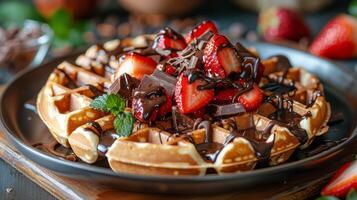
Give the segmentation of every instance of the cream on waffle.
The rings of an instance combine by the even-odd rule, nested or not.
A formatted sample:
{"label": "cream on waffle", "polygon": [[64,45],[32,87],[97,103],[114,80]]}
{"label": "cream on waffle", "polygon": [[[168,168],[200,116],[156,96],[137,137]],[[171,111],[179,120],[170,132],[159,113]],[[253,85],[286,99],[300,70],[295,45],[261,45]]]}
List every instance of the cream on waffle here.
{"label": "cream on waffle", "polygon": [[[280,164],[287,161],[292,153],[299,147],[304,148],[310,145],[315,137],[328,132],[327,122],[330,117],[330,106],[324,96],[323,87],[317,77],[300,68],[293,68],[286,56],[275,56],[262,61],[256,52],[252,52],[238,43],[234,46],[223,36],[218,34],[214,24],[209,21],[200,24],[184,37],[169,28],[162,29],[157,35],[140,36],[134,39],[113,40],[102,45],[94,45],[76,59],[75,65],[64,61],[53,71],[44,87],[38,95],[37,104],[39,114],[56,140],[65,147],[72,148],[73,152],[85,163],[94,163],[98,160],[107,159],[112,171],[142,174],[181,175],[196,175],[234,173],[252,170],[259,164],[263,166]],[[107,109],[93,106],[92,102],[111,95],[116,101]],[[125,110],[120,106],[125,105]]]}

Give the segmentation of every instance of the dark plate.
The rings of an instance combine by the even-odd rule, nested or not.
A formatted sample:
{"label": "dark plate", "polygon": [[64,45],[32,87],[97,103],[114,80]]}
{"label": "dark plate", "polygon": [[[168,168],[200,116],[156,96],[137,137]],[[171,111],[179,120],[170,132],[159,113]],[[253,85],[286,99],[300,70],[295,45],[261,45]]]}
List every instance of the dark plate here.
{"label": "dark plate", "polygon": [[[331,102],[333,113],[340,112],[344,113],[344,121],[330,128],[328,134],[316,139],[311,147],[305,151],[297,151],[287,163],[278,166],[258,169],[253,171],[221,176],[213,175],[198,177],[191,176],[185,177],[138,175],[112,172],[110,169],[79,163],[70,162],[48,154],[33,147],[31,145],[51,138],[45,126],[33,112],[23,107],[24,103],[35,96],[43,85],[54,67],[63,60],[73,59],[76,55],[54,60],[35,69],[30,70],[19,75],[6,89],[1,100],[1,121],[7,136],[20,152],[35,162],[58,173],[78,179],[88,180],[92,182],[108,183],[112,186],[117,186],[121,188],[134,191],[164,193],[184,193],[188,194],[199,193],[216,193],[230,190],[246,192],[251,191],[256,192],[257,186],[264,185],[259,188],[271,188],[277,183],[281,183],[281,186],[304,182],[325,176],[336,170],[338,166],[347,161],[353,159],[353,153],[356,153],[357,117],[357,86],[356,75],[352,71],[333,63],[294,49],[261,43],[246,43],[250,46],[255,46],[264,58],[276,54],[288,55],[294,66],[303,66],[308,70],[319,75],[324,84],[327,98]],[[321,147],[327,140],[338,141],[344,138],[349,138],[329,149],[311,156],[305,156]]]}

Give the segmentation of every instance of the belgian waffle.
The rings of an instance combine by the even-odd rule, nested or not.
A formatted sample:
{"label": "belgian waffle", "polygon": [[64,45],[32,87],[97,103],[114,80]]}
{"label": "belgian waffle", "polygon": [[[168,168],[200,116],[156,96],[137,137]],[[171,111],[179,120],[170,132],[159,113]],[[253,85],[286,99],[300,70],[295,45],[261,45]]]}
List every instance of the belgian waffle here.
{"label": "belgian waffle", "polygon": [[[85,163],[94,163],[98,160],[107,159],[112,171],[142,174],[182,175],[204,175],[210,173],[224,174],[253,170],[259,162],[265,165],[276,165],[286,162],[297,148],[304,148],[310,145],[315,137],[328,132],[327,122],[330,117],[330,106],[324,96],[323,87],[318,78],[301,68],[293,68],[285,56],[275,56],[262,61],[255,52],[250,51],[238,43],[234,46],[221,36],[217,35],[217,30],[212,28],[199,35],[196,27],[195,31],[191,32],[184,38],[172,30],[167,28],[156,35],[141,36],[134,39],[113,40],[102,45],[94,45],[76,59],[75,64],[64,62],[55,69],[38,96],[37,103],[38,113],[56,140],[62,145],[71,149]],[[115,130],[115,115],[92,108],[90,104],[94,99],[104,94],[122,95],[126,101],[125,111],[135,116],[132,133],[125,137],[119,137]],[[188,102],[182,102],[182,94],[197,89],[196,95],[210,96],[210,100],[198,109],[185,108]],[[256,90],[263,99],[255,109],[245,104],[243,95]],[[133,66],[137,70],[129,70],[130,74],[119,73],[124,64],[128,67]],[[220,90],[232,91],[232,95],[222,101]],[[218,40],[225,45],[215,49]],[[223,66],[223,72],[211,66]],[[141,68],[145,68],[145,74],[138,74]],[[222,55],[230,60],[220,61]],[[197,28],[206,26],[208,22],[204,22]],[[193,95],[189,103],[198,98]],[[234,71],[226,76],[224,71]],[[199,83],[196,89],[192,87],[195,83]],[[153,73],[148,73],[151,69],[154,64]],[[184,83],[187,75],[189,83]],[[202,66],[202,70],[197,70],[198,66]],[[216,55],[215,59],[209,56]]]}

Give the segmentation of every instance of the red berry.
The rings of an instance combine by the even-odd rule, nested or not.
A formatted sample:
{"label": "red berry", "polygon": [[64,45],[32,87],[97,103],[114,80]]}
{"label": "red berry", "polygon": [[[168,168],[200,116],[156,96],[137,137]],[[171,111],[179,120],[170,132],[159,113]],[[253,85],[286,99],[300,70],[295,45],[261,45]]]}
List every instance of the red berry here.
{"label": "red berry", "polygon": [[171,75],[174,75],[176,72],[176,68],[171,65],[167,64],[166,67],[166,71],[165,69],[166,73],[167,73]]}
{"label": "red berry", "polygon": [[114,77],[114,79],[125,73],[129,74],[131,76],[136,78],[140,80],[144,77],[143,76],[147,74],[147,75],[152,74],[155,69],[157,64],[152,58],[144,56],[138,53],[133,52],[123,55],[120,59],[119,67],[116,70]]}
{"label": "red berry", "polygon": [[153,49],[172,50],[183,50],[187,45],[185,40],[182,35],[181,35],[170,28],[168,27],[166,27],[159,32],[154,40],[153,47]]}
{"label": "red berry", "polygon": [[260,35],[267,41],[272,41],[287,40],[298,41],[303,38],[310,36],[310,32],[309,28],[306,24],[301,16],[295,11],[287,8],[277,7],[273,7],[262,11],[259,16],[258,23],[258,30]]}
{"label": "red berry", "polygon": [[215,34],[219,33],[218,32],[218,30],[214,22],[210,21],[204,21],[194,27],[190,33],[188,33],[188,34],[185,39],[186,39],[187,44],[191,43],[193,40],[198,38],[203,35],[208,31],[210,31]]}
{"label": "red berry", "polygon": [[322,189],[321,194],[321,195],[328,196],[334,196],[342,198],[345,197],[348,192],[352,189],[357,189],[357,161],[356,161],[345,164],[341,167],[331,179],[329,183]]}
{"label": "red berry", "polygon": [[256,111],[262,103],[264,99],[264,96],[262,92],[257,85],[253,85],[253,88],[250,90],[244,93],[237,98],[238,102],[241,103],[248,112],[252,111]]}
{"label": "red berry", "polygon": [[351,16],[345,15],[339,15],[328,23],[322,30],[312,43],[309,49],[311,53],[316,55],[334,59],[345,59],[352,58],[357,56],[357,20]]}
{"label": "red berry", "polygon": [[218,76],[224,78],[230,74],[230,73],[235,72],[239,73],[241,70],[241,64],[238,58],[237,52],[230,43],[227,38],[221,35],[214,35],[210,40],[206,46],[204,50],[204,58],[203,56],[204,64],[204,68],[207,75],[212,76]]}
{"label": "red berry", "polygon": [[178,110],[182,113],[186,114],[187,113],[191,113],[196,111],[208,104],[212,99],[214,95],[214,91],[212,89],[208,90],[201,90],[197,87],[207,84],[207,82],[203,80],[199,79],[196,80],[191,83],[189,83],[188,77],[183,73],[181,73],[176,84],[175,91],[175,99],[177,106]]}

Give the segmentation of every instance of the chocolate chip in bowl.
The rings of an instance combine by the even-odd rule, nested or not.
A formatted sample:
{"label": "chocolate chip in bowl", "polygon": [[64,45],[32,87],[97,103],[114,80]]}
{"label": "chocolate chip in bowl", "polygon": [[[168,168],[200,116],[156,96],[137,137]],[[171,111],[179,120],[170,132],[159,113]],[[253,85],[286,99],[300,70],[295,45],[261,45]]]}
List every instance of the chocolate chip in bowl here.
{"label": "chocolate chip in bowl", "polygon": [[0,84],[3,84],[7,82],[18,72],[27,67],[32,67],[40,64],[43,60],[48,51],[50,46],[50,42],[53,36],[52,30],[50,29],[48,25],[35,21],[31,20],[26,20],[23,24],[5,28],[0,26]]}

